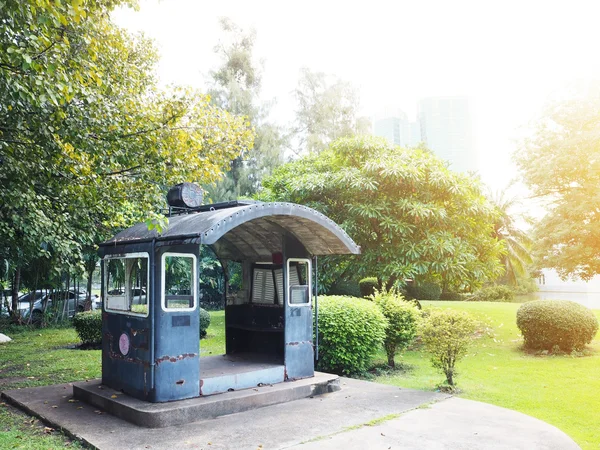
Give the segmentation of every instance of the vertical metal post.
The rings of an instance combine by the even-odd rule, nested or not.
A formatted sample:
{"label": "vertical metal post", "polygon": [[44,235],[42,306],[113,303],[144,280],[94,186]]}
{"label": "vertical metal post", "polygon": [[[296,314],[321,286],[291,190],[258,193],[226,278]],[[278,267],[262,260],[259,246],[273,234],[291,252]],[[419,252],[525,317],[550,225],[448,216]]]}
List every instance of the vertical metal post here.
{"label": "vertical metal post", "polygon": [[319,338],[318,315],[318,263],[317,256],[314,256],[314,270],[315,268],[314,284],[315,312],[315,333],[316,337],[315,352],[315,361],[319,361]]}
{"label": "vertical metal post", "polygon": [[155,383],[155,325],[155,311],[156,307],[155,303],[156,295],[156,285],[155,281],[156,275],[155,273],[156,269],[156,240],[155,237],[152,241],[151,248],[150,261],[152,261],[150,273],[150,279],[147,288],[147,299],[150,317],[150,343],[149,347],[150,365],[150,391],[154,393]]}

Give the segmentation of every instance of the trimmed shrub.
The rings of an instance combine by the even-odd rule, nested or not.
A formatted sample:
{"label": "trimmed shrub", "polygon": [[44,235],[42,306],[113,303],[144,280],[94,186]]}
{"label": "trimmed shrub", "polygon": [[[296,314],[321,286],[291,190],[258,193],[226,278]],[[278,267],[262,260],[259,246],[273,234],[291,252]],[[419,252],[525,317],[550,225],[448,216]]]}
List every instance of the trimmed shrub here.
{"label": "trimmed shrub", "polygon": [[475,322],[468,313],[451,309],[431,309],[420,324],[420,336],[426,350],[431,356],[432,365],[445,374],[448,385],[454,386],[456,373],[455,365],[466,353],[475,329]]}
{"label": "trimmed shrub", "polygon": [[326,295],[336,295],[357,297],[361,296],[359,285],[356,281],[344,280],[340,280],[331,286],[328,290]]}
{"label": "trimmed shrub", "polygon": [[442,292],[439,298],[440,300],[451,301],[461,301],[465,298],[459,293],[455,292]]}
{"label": "trimmed shrub", "polygon": [[378,281],[376,277],[368,277],[360,280],[359,283],[360,292],[362,297],[365,298],[369,297],[375,294],[375,291],[378,287]]}
{"label": "trimmed shrub", "polygon": [[211,317],[209,313],[209,312],[202,308],[199,308],[199,317],[200,337],[201,339],[205,337],[207,333],[207,330],[209,326],[211,321]]}
{"label": "trimmed shrub", "polygon": [[395,368],[395,355],[397,351],[401,351],[407,348],[413,341],[416,335],[417,329],[417,323],[419,319],[419,313],[415,305],[405,300],[400,294],[380,292],[376,292],[372,297],[373,301],[378,305],[388,322],[384,344],[388,360],[388,365]]}
{"label": "trimmed shrub", "polygon": [[598,321],[593,312],[589,309],[575,302],[556,300],[539,300],[522,304],[517,313],[517,325],[524,337],[525,348],[536,350],[546,350],[551,351],[557,348],[564,352],[579,351],[592,341],[598,330]]}
{"label": "trimmed shrub", "polygon": [[75,329],[79,337],[83,344],[100,344],[102,341],[102,311],[98,309],[98,310],[82,312],[75,315],[72,320]]}
{"label": "trimmed shrub", "polygon": [[422,282],[417,285],[410,285],[405,288],[409,298],[413,298],[419,300],[439,300],[441,293],[441,288],[438,284],[431,282]]}
{"label": "trimmed shrub", "polygon": [[319,354],[318,369],[346,375],[362,372],[368,369],[372,357],[384,340],[387,322],[383,314],[375,303],[364,299],[340,296],[320,296],[319,301]]}
{"label": "trimmed shrub", "polygon": [[467,299],[469,301],[479,301],[502,302],[509,302],[513,301],[515,295],[514,291],[511,287],[504,285],[494,285],[483,288],[479,290],[472,296]]}

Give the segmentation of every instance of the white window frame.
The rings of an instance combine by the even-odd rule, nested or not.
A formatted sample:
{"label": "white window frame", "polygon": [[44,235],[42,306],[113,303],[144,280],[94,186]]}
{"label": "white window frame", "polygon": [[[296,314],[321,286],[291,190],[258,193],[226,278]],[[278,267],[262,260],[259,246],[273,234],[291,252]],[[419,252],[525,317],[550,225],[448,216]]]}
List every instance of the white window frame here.
{"label": "white window frame", "polygon": [[[147,318],[149,316],[150,306],[150,288],[151,290],[150,281],[150,256],[148,252],[138,252],[134,253],[108,255],[103,258],[104,264],[104,291],[103,306],[105,311],[114,314],[119,314],[123,315]],[[147,274],[146,299],[148,308],[145,314],[126,310],[117,310],[108,308],[108,288],[107,265],[108,260],[113,259],[133,259],[135,258],[146,258],[148,262],[147,265]]]}
{"label": "white window frame", "polygon": [[[169,252],[162,253],[161,262],[161,291],[160,295],[161,301],[161,307],[162,311],[170,313],[175,312],[191,312],[196,310],[198,305],[197,294],[198,277],[197,270],[197,258],[195,254],[191,253]],[[193,295],[193,307],[183,308],[167,308],[165,298],[165,265],[166,257],[170,256],[179,257],[187,257],[193,259],[193,271],[192,275]]]}
{"label": "white window frame", "polygon": [[[293,307],[308,307],[312,306],[312,264],[310,259],[306,258],[288,258],[286,262],[285,285],[287,302],[288,306]],[[308,302],[304,303],[290,303],[291,300],[290,285],[289,281],[290,265],[291,262],[298,262],[307,263],[308,267],[307,273],[308,293]]]}

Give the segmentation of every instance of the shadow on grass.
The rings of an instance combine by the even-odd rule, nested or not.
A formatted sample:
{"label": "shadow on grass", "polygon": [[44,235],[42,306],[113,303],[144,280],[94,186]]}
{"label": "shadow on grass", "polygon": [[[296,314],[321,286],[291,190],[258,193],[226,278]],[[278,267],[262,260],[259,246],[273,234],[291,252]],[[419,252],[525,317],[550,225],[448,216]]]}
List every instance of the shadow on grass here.
{"label": "shadow on grass", "polygon": [[366,380],[373,380],[378,377],[382,376],[386,376],[403,375],[412,372],[415,368],[413,365],[402,362],[396,362],[395,367],[391,367],[386,363],[378,363],[371,367],[368,371],[357,374],[352,378],[356,378]]}

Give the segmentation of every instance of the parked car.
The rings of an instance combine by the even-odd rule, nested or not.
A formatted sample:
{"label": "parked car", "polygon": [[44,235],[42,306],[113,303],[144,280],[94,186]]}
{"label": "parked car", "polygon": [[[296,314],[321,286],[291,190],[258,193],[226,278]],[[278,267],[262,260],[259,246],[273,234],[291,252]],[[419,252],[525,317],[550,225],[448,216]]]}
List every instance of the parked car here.
{"label": "parked car", "polygon": [[[67,301],[67,314],[69,318],[73,317],[76,312],[81,312],[85,310],[85,305],[87,298],[87,293],[70,290],[66,291],[62,290],[45,294],[40,299],[36,300],[31,311],[31,320],[34,324],[40,322],[45,311],[51,310],[55,301],[61,302],[66,299]],[[91,308],[96,309],[98,295],[92,295]],[[26,314],[22,317],[27,318],[29,314],[29,309],[27,309]]]}
{"label": "parked car", "polygon": [[[8,317],[9,315],[10,306],[12,301],[12,291],[8,290],[2,290],[0,293],[0,317]],[[26,309],[29,309],[29,304],[28,299],[24,298],[30,294],[19,293],[18,302],[18,308],[22,316]],[[38,297],[41,297],[41,293]]]}
{"label": "parked car", "polygon": [[[146,289],[144,288],[137,287],[132,289],[131,295],[132,297],[132,305],[141,304],[147,304],[146,295]],[[110,296],[120,296],[125,294],[124,289],[121,288],[117,289],[113,289],[106,292]],[[102,298],[96,296],[96,309],[102,309]]]}

